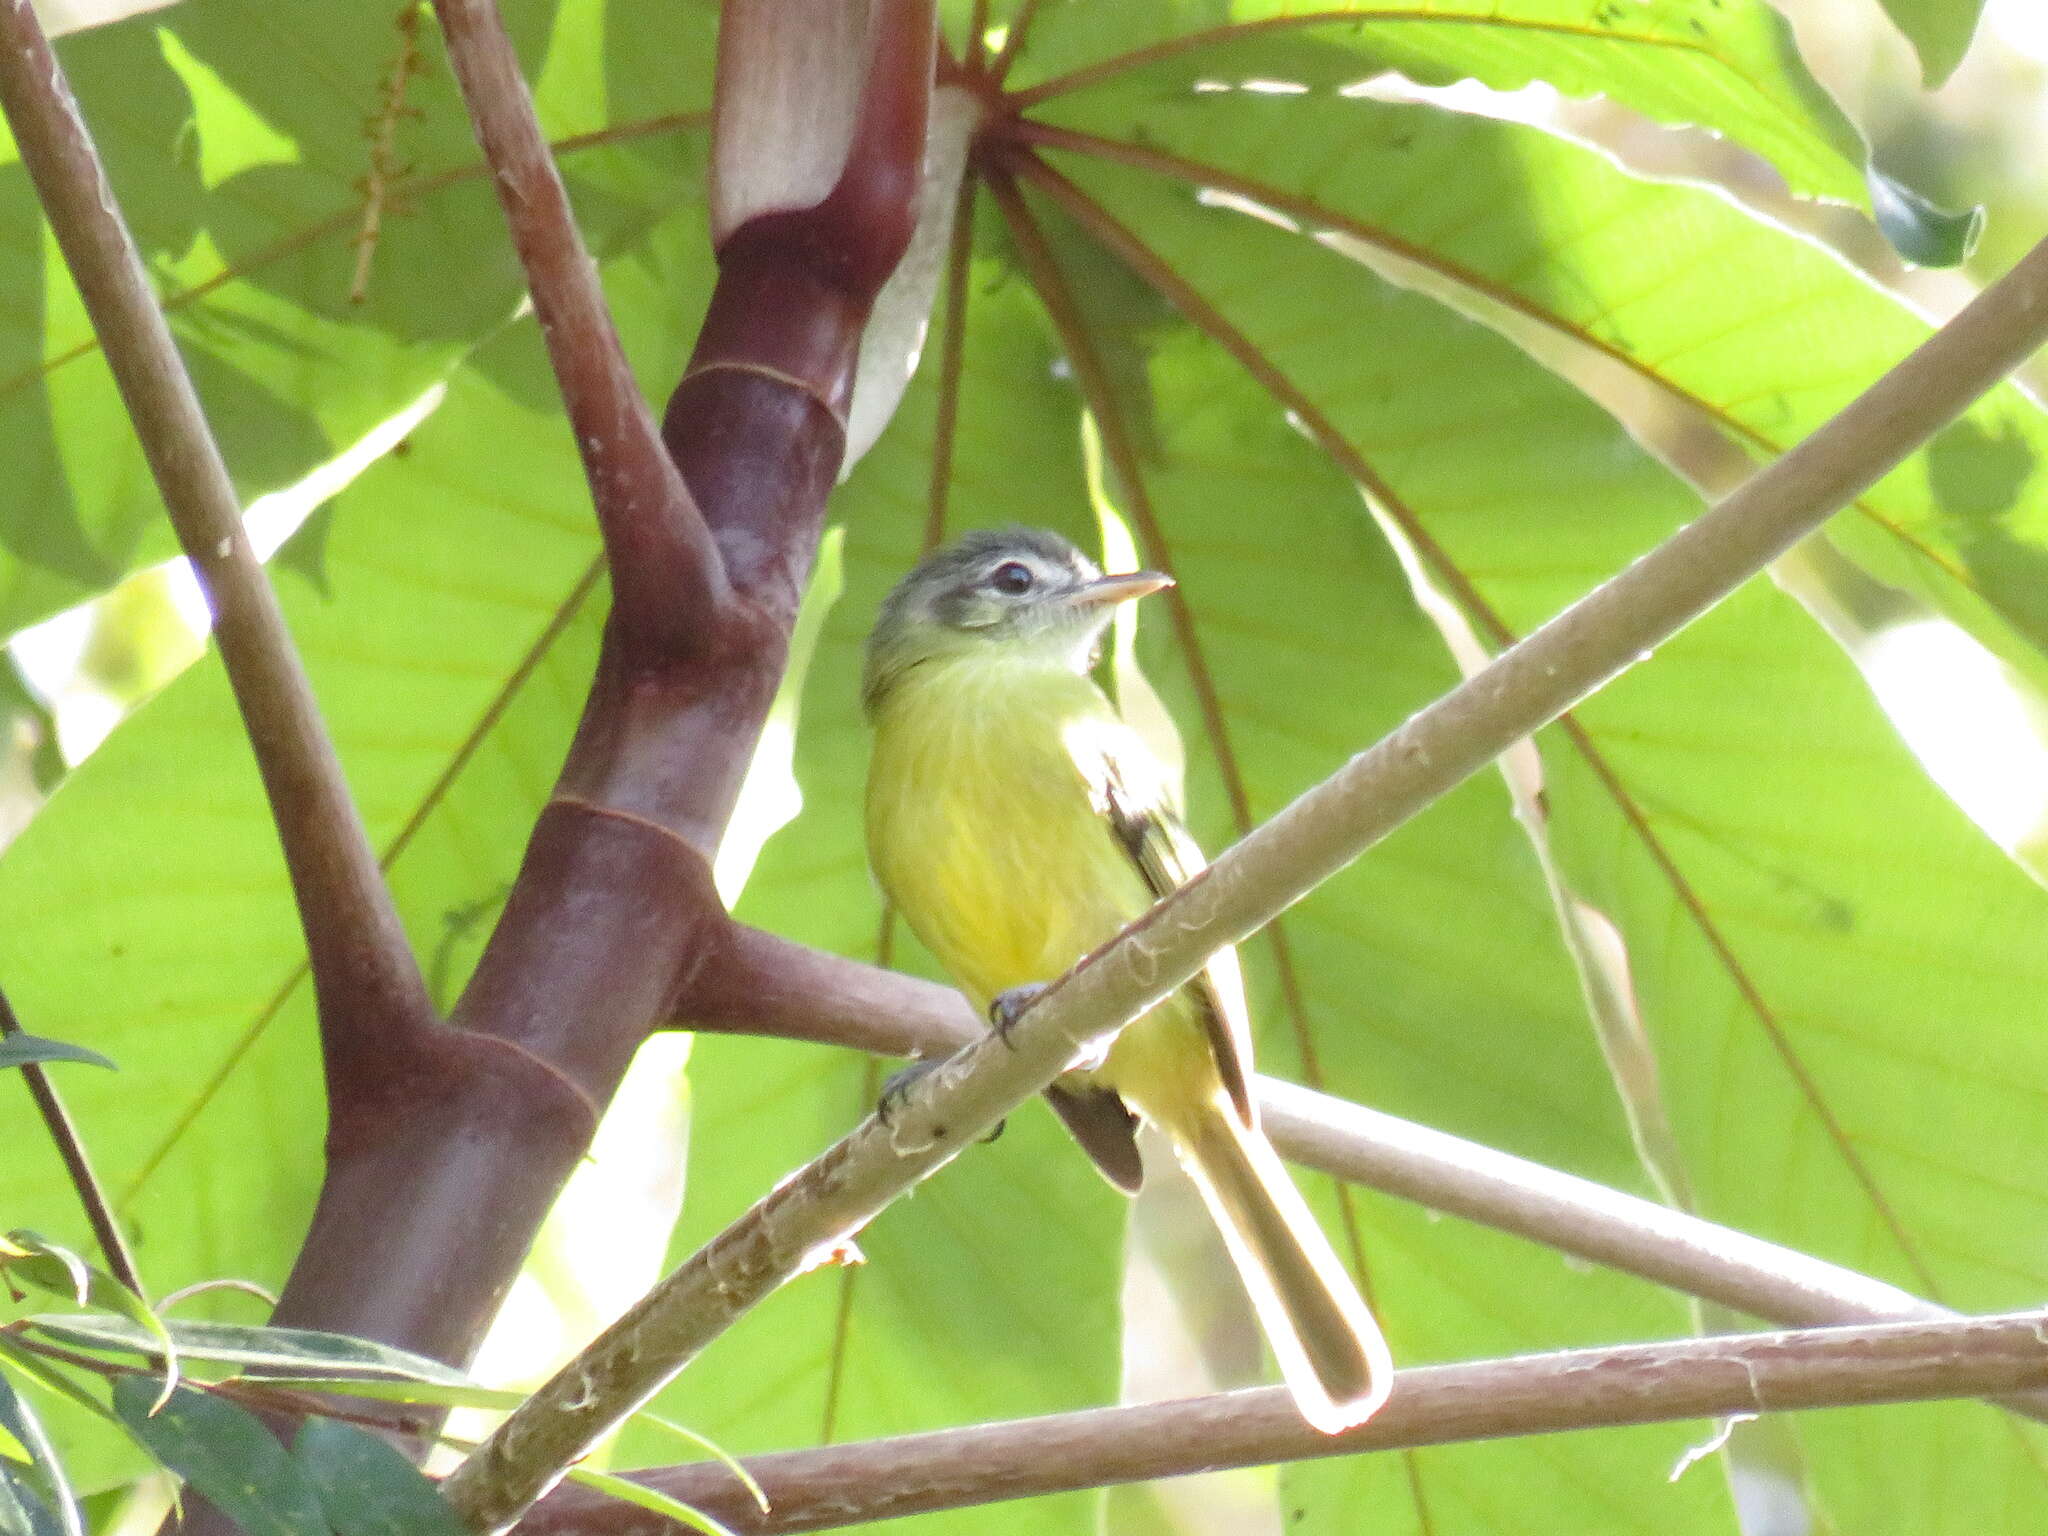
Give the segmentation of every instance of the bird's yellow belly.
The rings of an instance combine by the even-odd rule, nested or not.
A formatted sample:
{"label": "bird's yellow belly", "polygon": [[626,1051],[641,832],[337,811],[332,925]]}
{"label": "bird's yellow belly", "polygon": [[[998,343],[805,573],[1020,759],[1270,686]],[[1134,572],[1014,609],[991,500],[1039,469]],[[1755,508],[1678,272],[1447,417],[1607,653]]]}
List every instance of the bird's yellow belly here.
{"label": "bird's yellow belly", "polygon": [[[885,892],[907,924],[979,1009],[1010,988],[1054,979],[1152,905],[1152,893],[1109,827],[1074,750],[1080,735],[1049,728],[1042,714],[1031,731],[1010,731],[1000,713],[991,713],[978,729],[915,731],[885,718],[879,726],[868,786],[867,827],[871,861]],[[1202,1019],[1189,999],[1176,994],[1125,1030],[1093,1077],[1122,1094],[1146,1118],[1175,1122],[1219,1091],[1220,1079]]]}
{"label": "bird's yellow belly", "polygon": [[1052,760],[1038,773],[1012,761],[999,775],[955,762],[941,778],[911,771],[893,775],[879,761],[870,795],[870,843],[883,888],[913,931],[980,1008],[1009,988],[1055,978],[1151,904],[1141,879],[1124,861],[1071,764]]}

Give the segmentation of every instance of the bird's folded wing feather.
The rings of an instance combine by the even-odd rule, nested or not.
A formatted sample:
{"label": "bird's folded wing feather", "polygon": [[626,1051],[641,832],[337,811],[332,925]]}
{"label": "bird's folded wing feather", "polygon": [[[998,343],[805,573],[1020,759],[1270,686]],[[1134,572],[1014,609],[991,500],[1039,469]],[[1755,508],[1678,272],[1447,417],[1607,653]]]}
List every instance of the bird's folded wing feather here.
{"label": "bird's folded wing feather", "polygon": [[[1161,786],[1136,784],[1112,762],[1105,787],[1106,811],[1114,834],[1138,869],[1156,898],[1170,893],[1207,866],[1205,856],[1167,803]],[[1226,1090],[1245,1125],[1255,1124],[1248,1079],[1251,1059],[1250,1023],[1233,953],[1225,949],[1184,988],[1200,1009]]]}

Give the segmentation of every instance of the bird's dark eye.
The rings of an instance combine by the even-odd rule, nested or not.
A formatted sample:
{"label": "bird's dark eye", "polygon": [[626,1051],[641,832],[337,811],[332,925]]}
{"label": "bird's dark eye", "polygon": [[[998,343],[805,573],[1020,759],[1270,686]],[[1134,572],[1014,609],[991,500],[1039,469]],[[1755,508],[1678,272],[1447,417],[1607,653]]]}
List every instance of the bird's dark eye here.
{"label": "bird's dark eye", "polygon": [[1034,582],[1033,572],[1025,564],[1011,560],[996,567],[989,577],[989,583],[996,591],[1009,595],[1019,595],[1029,590]]}

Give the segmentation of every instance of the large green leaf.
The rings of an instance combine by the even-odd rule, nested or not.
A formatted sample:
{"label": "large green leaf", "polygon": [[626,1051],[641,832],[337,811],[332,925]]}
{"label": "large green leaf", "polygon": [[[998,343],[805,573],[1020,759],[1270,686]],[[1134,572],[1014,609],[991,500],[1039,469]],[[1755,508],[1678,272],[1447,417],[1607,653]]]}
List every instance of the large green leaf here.
{"label": "large green leaf", "polygon": [[330,1529],[315,1488],[265,1424],[245,1408],[212,1395],[181,1388],[161,1408],[153,1406],[158,1384],[144,1375],[117,1379],[113,1389],[114,1406],[133,1434],[249,1536],[328,1536]]}
{"label": "large green leaf", "polygon": [[[1682,1148],[1707,1214],[1976,1307],[2019,1304],[2037,1288],[2044,1189],[2015,1151],[2037,1136],[2043,1064],[2031,1020],[2048,930],[2048,898],[1926,783],[1847,661],[1787,599],[1756,583],[1579,711],[1585,744],[1548,740],[1554,845],[1572,883],[1617,921],[1625,939]],[[1101,172],[1088,185],[1145,234],[1372,465],[1496,622],[1524,632],[1695,513],[1697,503],[1607,420],[1487,331],[1397,289],[1303,236],[1217,211],[1126,172]],[[2048,1504],[2022,1429],[1988,1433],[1977,1409],[1928,1410],[1921,1431],[1816,1437],[1822,1489],[1845,1510],[1870,1510],[1897,1488],[1961,1464],[1998,1498]],[[1939,998],[1963,974],[2004,978],[1957,1020]],[[1982,1509],[1948,1516],[1962,1530]]]}
{"label": "large green leaf", "polygon": [[[1062,121],[1177,160],[1146,162],[1173,174],[1186,198],[1202,185],[1224,187],[1264,203],[1313,230],[1334,230],[1364,251],[1417,263],[1456,302],[1515,333],[1546,332],[1573,367],[1615,361],[1697,409],[1740,447],[1761,457],[1784,451],[1817,427],[1929,334],[1926,322],[1834,256],[1699,188],[1623,176],[1606,157],[1532,129],[1421,107],[1316,97],[1199,96],[1158,88],[1178,77],[1165,65],[1120,97],[1104,93],[1063,108]],[[2048,417],[2015,385],[2001,386],[1830,525],[1830,537],[1889,581],[1911,586],[2042,682],[2048,682],[2048,612],[2040,596],[2048,560]]]}
{"label": "large green leaf", "polygon": [[424,1475],[391,1444],[361,1428],[333,1420],[306,1420],[294,1440],[292,1462],[314,1490],[327,1521],[339,1536],[457,1536],[466,1528]]}
{"label": "large green leaf", "polygon": [[[1659,120],[1704,124],[1772,158],[1800,191],[1858,197],[1857,150],[1763,6],[1460,4],[1261,24],[1272,6],[1046,5],[1013,78],[1026,83],[1218,26],[1203,48],[1103,75],[1037,114],[1221,168],[1161,182],[1083,169],[1084,178],[1261,345],[1372,464],[1502,625],[1525,630],[1698,510],[1618,429],[1513,348],[1312,241],[1195,202],[1193,186],[1229,184],[1422,262],[1470,310],[1607,353],[1707,410],[1759,454],[1795,441],[1925,329],[1825,256],[1698,190],[1631,181],[1598,156],[1522,128],[1335,94],[1374,70],[1611,94]],[[489,930],[581,702],[603,606],[583,488],[530,327],[473,350],[511,315],[519,286],[430,29],[397,140],[416,192],[389,212],[364,306],[347,304],[377,94],[400,47],[391,12],[311,3],[289,23],[242,0],[205,0],[65,46],[246,491],[286,481],[443,376],[447,403],[336,505],[323,555],[278,580],[435,996],[451,999]],[[1552,833],[1564,875],[1622,927],[1687,1167],[1711,1213],[1916,1284],[1915,1258],[1957,1303],[2000,1306],[2039,1292],[2041,1197],[2028,1108],[2041,1083],[2024,1001],[2038,992],[2042,901],[1921,782],[1842,659],[1783,597],[1758,585],[1583,711],[1590,747],[1547,746]],[[216,663],[206,661],[113,736],[0,864],[0,974],[34,1029],[108,1049],[127,1070],[65,1085],[134,1226],[151,1283],[284,1272],[314,1188],[320,1110],[309,1006],[286,884]],[[1060,232],[1186,599],[1193,650],[1154,601],[1143,656],[1188,739],[1193,814],[1212,849],[1234,834],[1231,780],[1260,817],[1450,683],[1454,674],[1352,488],[1241,374],[1105,255]],[[1115,1395],[1122,1210],[1036,1104],[862,1236],[868,1264],[796,1281],[683,1376],[663,1408],[745,1450],[1105,1401]],[[1490,777],[1466,786],[1287,918],[1288,976],[1264,940],[1247,949],[1265,1065],[1625,1187],[1645,1188],[1528,846]],[[706,290],[697,137],[658,120],[707,96],[709,7],[656,0],[509,7],[551,133],[609,135],[566,161],[627,341],[652,393],[671,381]],[[40,306],[0,318],[0,432],[22,465],[0,524],[0,631],[168,548],[105,376],[20,196],[0,272]],[[880,596],[922,544],[937,412],[934,356],[895,425],[838,498],[847,576],[807,686],[796,751],[806,810],[764,853],[742,915],[795,937],[872,958],[883,928],[859,847],[858,641]],[[1285,1474],[1283,1514],[1302,1529],[1724,1532],[1733,1522],[1710,1469],[1663,1487],[1687,1426],[1329,1462]],[[1333,1233],[1352,1224],[1398,1354],[1407,1362],[1682,1331],[1684,1310],[1650,1289],[1377,1197],[1343,1212],[1318,1188]],[[2041,674],[2034,407],[2008,391],[1866,499],[1837,537],[1893,579],[1909,579]],[[1034,303],[986,219],[978,243],[950,498],[955,527],[1014,519],[1089,532],[1079,399]],[[1965,1406],[1808,1425],[1821,1513],[1843,1529],[2031,1529],[2044,1512],[2031,1435]],[[863,1114],[877,1087],[873,1063],[810,1046],[719,1038],[698,1044],[685,1248]],[[5,1169],[6,1222],[81,1231],[55,1158],[30,1141]],[[1079,1496],[934,1518],[929,1529],[1066,1532],[1095,1527],[1098,1501]],[[82,1435],[73,1464],[94,1481],[122,1463]],[[672,1460],[671,1444],[633,1432],[631,1459]],[[1308,84],[1299,94],[1194,85]]]}
{"label": "large green leaf", "polygon": [[[277,1285],[295,1248],[318,1181],[321,1099],[303,951],[276,842],[217,662],[210,657],[148,704],[71,777],[0,862],[0,903],[15,915],[0,938],[0,971],[25,1019],[106,1047],[153,1086],[147,1099],[72,1086],[69,1101],[134,1232],[141,1267],[165,1287],[230,1273]],[[400,900],[423,962],[444,990],[459,983],[489,921],[476,922],[474,890],[501,895],[578,709],[595,637],[572,628],[573,645],[550,644],[595,556],[595,536],[572,455],[557,422],[510,399],[477,374],[459,375],[442,410],[346,495],[325,549],[326,597],[302,576],[284,577],[285,603],[375,842],[395,864]],[[31,1141],[8,1167],[9,1211],[60,1234],[81,1222],[55,1154]],[[548,720],[542,743],[495,734],[501,711],[537,699]],[[501,373],[540,368],[534,339],[521,332],[488,359]],[[444,809],[453,780],[467,791],[457,812]]]}
{"label": "large green leaf", "polygon": [[[1163,79],[1143,67],[1165,56],[1169,70],[1186,69],[1208,95],[1253,80],[1255,94],[1291,104],[1390,69],[1429,86],[1470,78],[1502,91],[1542,82],[1569,96],[1604,95],[1661,122],[1704,126],[1765,156],[1798,192],[1863,203],[1862,145],[1855,131],[1799,62],[1785,19],[1761,0],[1636,0],[1621,6],[1602,0],[1407,0],[1403,3],[1299,6],[1280,0],[1149,0],[1145,3],[1051,5],[1030,29],[1012,80],[1014,86],[1128,90],[1127,71],[1140,70],[1156,92]],[[1323,68],[1284,44],[1312,39],[1324,56]]]}
{"label": "large green leaf", "polygon": [[[154,1087],[148,1106],[78,1091],[71,1102],[134,1227],[144,1270],[165,1287],[227,1273],[281,1282],[317,1186],[321,1119],[310,1000],[287,882],[218,663],[210,657],[146,706],[72,777],[0,863],[0,904],[21,917],[0,940],[0,971],[25,1018],[134,1055]],[[582,706],[604,610],[588,499],[534,329],[521,325],[489,345],[455,376],[441,409],[340,498],[317,565],[287,559],[279,589],[355,791],[437,1000],[452,1001],[489,932]],[[605,272],[636,365],[649,380],[673,379],[711,277],[699,203],[689,202],[612,259]],[[55,1155],[32,1143],[7,1174],[9,1216],[64,1233],[80,1225]],[[101,979],[89,992],[61,981],[82,966]],[[602,150],[614,169],[631,157]]]}

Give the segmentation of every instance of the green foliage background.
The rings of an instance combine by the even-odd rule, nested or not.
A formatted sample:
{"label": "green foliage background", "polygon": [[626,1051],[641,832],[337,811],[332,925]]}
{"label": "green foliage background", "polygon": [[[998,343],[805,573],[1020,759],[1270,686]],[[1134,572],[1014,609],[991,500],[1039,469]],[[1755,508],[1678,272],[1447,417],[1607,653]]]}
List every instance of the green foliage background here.
{"label": "green foliage background", "polygon": [[[1129,152],[1047,156],[1200,297],[1210,335],[1035,197],[1113,374],[1186,625],[1148,618],[1139,650],[1187,738],[1192,819],[1216,847],[1456,681],[1456,667],[1353,480],[1214,339],[1237,335],[1376,479],[1380,506],[1490,637],[1525,632],[1700,512],[1700,496],[1554,368],[1556,357],[1609,359],[1692,407],[1758,458],[1795,444],[1926,333],[1925,322],[1825,251],[1707,188],[1646,180],[1544,129],[1343,90],[1369,75],[1603,94],[1657,122],[1701,125],[1770,160],[1798,194],[1863,201],[1862,150],[1760,0],[1439,0],[1278,27],[1259,3],[1046,4],[1010,79],[1024,90],[1127,56],[1031,112]],[[1671,1165],[1702,1213],[1975,1310],[2033,1304],[2048,1285],[2046,895],[1922,778],[1843,651],[1790,596],[1761,579],[1542,738],[1548,871],[1497,778],[1475,779],[1318,893],[1250,954],[1266,1068],[1639,1193],[1654,1189],[1630,1124],[1669,1121]],[[430,24],[396,136],[404,159],[362,305],[349,302],[373,117],[400,49],[395,10],[334,1],[195,0],[67,43],[64,52],[245,495],[287,484],[435,385],[439,408],[286,547],[276,579],[375,843],[442,1001],[474,960],[579,709],[604,604],[586,498],[496,209]],[[309,991],[283,871],[218,664],[209,656],[117,729],[0,859],[0,976],[30,1029],[104,1050],[124,1069],[64,1081],[159,1289],[222,1274],[281,1281],[317,1187],[321,1116]],[[1035,1107],[865,1235],[866,1267],[801,1279],[717,1345],[659,1405],[740,1452],[1093,1404],[1115,1398],[1124,1211]],[[652,395],[675,379],[711,281],[700,189],[714,16],[674,0],[536,0],[507,6],[635,365]],[[18,164],[0,164],[0,635],[96,592],[172,548],[112,387]],[[857,646],[876,602],[924,538],[939,401],[929,358],[887,434],[839,492],[845,580],[803,684],[794,765],[805,808],[764,850],[738,908],[749,922],[872,959],[883,930],[860,850]],[[1726,1482],[1666,1473],[1705,1427],[1680,1425],[1313,1464],[1279,1480],[1290,1531],[1735,1531]],[[2043,413],[2005,386],[1830,525],[1841,555],[1958,621],[2035,683],[2048,678]],[[1684,1332],[1692,1315],[1667,1293],[1386,1199],[1319,1189],[1330,1218],[1350,1222],[1398,1357],[1411,1363]],[[966,289],[965,348],[950,480],[954,527],[1017,520],[1092,530],[1079,397],[1048,319],[984,199]],[[1967,1404],[1814,1416],[1795,1426],[1806,1494],[1823,1530],[2025,1531],[2048,1519],[2041,1429]],[[872,1064],[817,1047],[723,1037],[697,1042],[683,1252],[853,1121],[873,1098]],[[1604,912],[1623,939],[1662,1095],[1616,1086],[1555,915],[1561,890]],[[10,1106],[0,1223],[84,1239],[61,1168]],[[1098,1501],[1077,1496],[944,1516],[931,1530],[1092,1530]],[[1932,75],[1951,66],[1975,8],[1898,2]],[[86,1481],[133,1470],[113,1442],[58,1416]],[[627,1459],[672,1459],[671,1442],[628,1436]]]}

